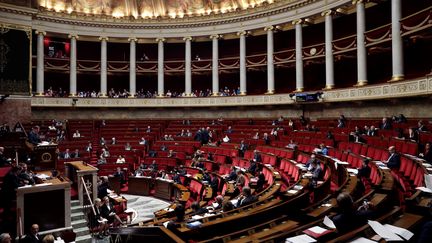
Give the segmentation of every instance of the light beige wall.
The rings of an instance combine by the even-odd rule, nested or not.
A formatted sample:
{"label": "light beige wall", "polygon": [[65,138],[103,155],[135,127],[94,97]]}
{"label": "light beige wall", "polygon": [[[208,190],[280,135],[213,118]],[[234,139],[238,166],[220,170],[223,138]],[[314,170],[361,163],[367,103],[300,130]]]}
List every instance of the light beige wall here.
{"label": "light beige wall", "polygon": [[193,119],[206,118],[216,118],[221,116],[225,118],[266,118],[270,119],[275,118],[281,115],[285,117],[297,117],[304,113],[306,117],[313,119],[331,117],[337,117],[343,113],[346,117],[361,118],[373,118],[396,115],[402,113],[408,117],[432,117],[432,97],[418,97],[393,100],[382,100],[355,102],[327,103],[323,104],[302,104],[287,106],[259,106],[255,107],[197,108],[175,108],[153,109],[136,108],[122,109],[104,109],[90,108],[86,109],[76,108],[32,108],[32,119],[166,119],[178,119],[189,118]]}

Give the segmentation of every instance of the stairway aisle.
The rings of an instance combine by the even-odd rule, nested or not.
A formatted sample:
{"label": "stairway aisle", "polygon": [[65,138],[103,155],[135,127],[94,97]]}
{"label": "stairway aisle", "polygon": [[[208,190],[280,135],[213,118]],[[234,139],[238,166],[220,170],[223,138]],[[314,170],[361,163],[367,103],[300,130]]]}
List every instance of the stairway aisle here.
{"label": "stairway aisle", "polygon": [[76,234],[76,243],[91,243],[92,241],[92,237],[88,228],[86,219],[78,200],[72,200],[71,203],[71,222],[73,230]]}

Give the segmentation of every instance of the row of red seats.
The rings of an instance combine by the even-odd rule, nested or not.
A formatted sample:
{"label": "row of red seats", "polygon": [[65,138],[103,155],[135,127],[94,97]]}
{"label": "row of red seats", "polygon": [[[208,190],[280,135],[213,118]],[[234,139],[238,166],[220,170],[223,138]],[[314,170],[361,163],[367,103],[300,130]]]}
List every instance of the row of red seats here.
{"label": "row of red seats", "polygon": [[219,154],[220,155],[225,155],[231,157],[237,157],[238,155],[238,151],[237,149],[233,149],[218,147],[204,146],[199,149],[207,153],[212,153],[215,155]]}

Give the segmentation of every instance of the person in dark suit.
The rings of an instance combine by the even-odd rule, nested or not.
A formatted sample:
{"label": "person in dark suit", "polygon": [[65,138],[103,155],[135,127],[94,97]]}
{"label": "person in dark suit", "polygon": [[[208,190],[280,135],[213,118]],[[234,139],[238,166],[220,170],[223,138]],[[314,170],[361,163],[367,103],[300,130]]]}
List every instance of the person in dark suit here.
{"label": "person in dark suit", "polygon": [[362,164],[363,165],[359,168],[358,169],[358,174],[357,174],[359,178],[369,178],[371,171],[371,169],[368,164],[369,164],[369,159],[363,159]]}
{"label": "person in dark suit", "polygon": [[399,154],[396,153],[395,146],[390,146],[388,149],[390,155],[387,161],[383,162],[386,163],[388,168],[393,169],[394,169],[398,170],[400,166],[400,158]]}
{"label": "person in dark suit", "polygon": [[381,127],[379,128],[386,130],[390,130],[392,127],[391,122],[388,118],[384,117],[382,120]]}
{"label": "person in dark suit", "polygon": [[61,157],[64,159],[68,159],[72,158],[72,156],[69,149],[66,149],[65,152],[62,153]]}
{"label": "person in dark suit", "polygon": [[362,207],[356,210],[354,207],[353,199],[349,194],[345,193],[340,193],[337,198],[337,202],[339,213],[332,218],[332,220],[335,225],[338,232],[342,234],[348,232],[352,230],[360,227],[363,225],[367,224],[367,220],[373,216],[374,212],[368,209],[369,207]]}
{"label": "person in dark suit", "polygon": [[30,132],[29,132],[28,136],[28,140],[31,144],[36,145],[42,142],[41,141],[39,134],[40,128],[39,126],[34,126]]}
{"label": "person in dark suit", "polygon": [[126,179],[124,174],[120,167],[117,167],[117,169],[115,173],[114,172],[113,176],[120,179],[120,184],[123,185],[126,183]]}
{"label": "person in dark suit", "polygon": [[80,158],[80,154],[79,149],[75,149],[75,151],[71,154],[71,158]]}
{"label": "person in dark suit", "polygon": [[30,229],[30,230],[26,236],[19,242],[30,243],[38,243],[42,242],[42,238],[39,234],[39,227],[37,224],[33,224]]}
{"label": "person in dark suit", "polygon": [[425,147],[423,153],[421,153],[420,152],[419,157],[423,158],[423,159],[427,161],[425,162],[432,163],[432,152],[431,143],[429,142],[428,141],[425,145]]}
{"label": "person in dark suit", "polygon": [[263,189],[263,188],[265,184],[265,178],[264,174],[262,170],[260,170],[259,173],[257,182],[256,186],[256,190],[254,191],[259,192]]}
{"label": "person in dark suit", "polygon": [[39,228],[38,224],[33,224],[31,227],[30,232],[24,237],[23,242],[26,243],[38,243],[42,242],[42,238],[41,237],[38,233],[39,233]]}
{"label": "person in dark suit", "polygon": [[319,165],[317,160],[313,160],[311,164],[309,170],[312,174],[312,178],[313,182],[322,181],[324,176],[322,175],[324,174],[322,169],[320,165]]}
{"label": "person in dark suit", "polygon": [[169,221],[166,228],[175,233],[179,233],[178,228],[182,227],[181,226],[181,223],[183,223],[185,214],[185,209],[183,205],[181,204],[177,204],[174,210],[175,216],[176,216],[174,220]]}
{"label": "person in dark suit", "polygon": [[27,164],[23,163],[20,163],[21,171],[19,175],[18,176],[21,181],[25,184],[27,184],[31,185],[35,184],[34,176],[32,172],[28,170],[28,168]]}
{"label": "person in dark suit", "polygon": [[226,181],[236,181],[237,177],[237,174],[236,169],[233,165],[231,168],[231,172],[230,173],[226,179]]}
{"label": "person in dark suit", "polygon": [[94,203],[93,209],[94,209],[92,213],[91,211],[91,216],[90,227],[94,229],[98,230],[98,238],[102,239],[104,235],[109,235],[108,230],[109,226],[107,222],[107,219],[103,218],[101,211],[102,203],[101,199],[97,198]]}
{"label": "person in dark suit", "polygon": [[99,183],[97,188],[98,192],[98,198],[103,198],[108,195],[108,191],[109,187],[108,178],[106,176],[102,176],[101,178],[100,176],[100,183]]}
{"label": "person in dark suit", "polygon": [[247,149],[247,145],[245,144],[244,140],[241,140],[241,142],[239,148],[239,155],[240,157],[244,157],[244,154]]}
{"label": "person in dark suit", "polygon": [[113,205],[111,204],[108,196],[105,196],[103,199],[103,204],[100,209],[101,210],[101,214],[103,218],[107,219],[110,224],[116,221],[121,224],[123,224],[122,220],[120,218],[116,213]]}
{"label": "person in dark suit", "polygon": [[213,178],[211,180],[210,185],[212,189],[212,197],[215,197],[213,196],[217,195],[217,193],[219,189],[219,180],[217,176],[215,175],[213,175]]}
{"label": "person in dark suit", "polygon": [[204,208],[201,207],[197,201],[196,201],[191,204],[191,209],[194,211],[190,214],[193,216],[194,215],[199,215],[204,214],[208,212],[208,209]]}
{"label": "person in dark suit", "polygon": [[262,162],[262,157],[259,151],[258,150],[254,150],[254,154],[253,159],[254,162]]}
{"label": "person in dark suit", "polygon": [[255,175],[255,174],[257,170],[257,163],[252,160],[250,161],[250,165],[247,171],[253,175]]}
{"label": "person in dark suit", "polygon": [[11,159],[10,158],[6,158],[6,156],[4,154],[4,147],[0,147],[0,167],[10,166]]}
{"label": "person in dark suit", "polygon": [[253,203],[257,201],[258,200],[256,196],[252,195],[251,190],[250,188],[245,186],[242,190],[242,194],[239,199],[237,203],[237,207],[240,207],[248,205]]}

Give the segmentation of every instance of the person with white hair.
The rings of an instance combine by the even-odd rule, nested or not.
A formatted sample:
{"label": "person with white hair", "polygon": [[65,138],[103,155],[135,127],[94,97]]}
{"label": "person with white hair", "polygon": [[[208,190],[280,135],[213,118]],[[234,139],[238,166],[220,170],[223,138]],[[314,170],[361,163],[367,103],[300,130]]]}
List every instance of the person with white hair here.
{"label": "person with white hair", "polygon": [[101,208],[103,204],[100,198],[96,198],[94,203],[93,212],[91,223],[92,228],[93,228],[98,231],[98,238],[102,239],[105,234],[105,236],[109,235],[108,230],[109,227],[107,219],[102,217],[102,208]]}
{"label": "person with white hair", "polygon": [[9,233],[3,233],[1,234],[0,235],[0,243],[11,243],[12,241],[12,239]]}

